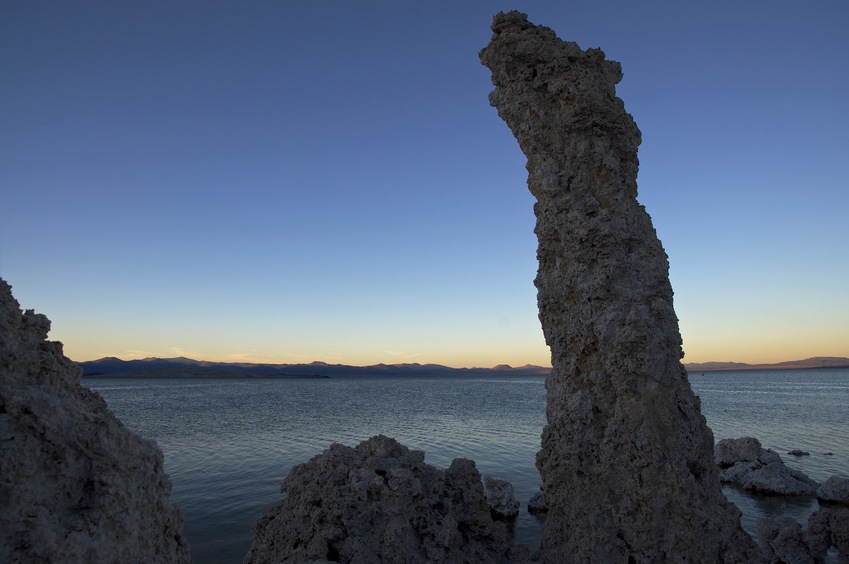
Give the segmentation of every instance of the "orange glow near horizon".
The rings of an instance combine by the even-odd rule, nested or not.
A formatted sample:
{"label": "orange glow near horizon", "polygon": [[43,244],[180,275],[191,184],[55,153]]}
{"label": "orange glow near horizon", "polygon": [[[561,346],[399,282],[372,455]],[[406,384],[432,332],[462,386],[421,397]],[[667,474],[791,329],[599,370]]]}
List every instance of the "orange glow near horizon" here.
{"label": "orange glow near horizon", "polygon": [[[383,364],[437,364],[456,368],[489,367],[505,364],[515,367],[530,365],[550,367],[550,356],[547,347],[535,350],[494,353],[486,351],[433,354],[417,353],[404,353],[400,351],[369,352],[357,354],[315,350],[309,353],[274,353],[270,351],[230,352],[224,353],[201,349],[164,348],[108,350],[98,347],[78,346],[72,341],[65,343],[65,355],[77,362],[97,360],[106,357],[115,357],[125,360],[184,357],[202,361],[217,362],[265,364],[308,364],[314,362],[360,366]],[[737,362],[751,364],[772,364],[818,357],[847,357],[847,351],[833,345],[813,349],[805,347],[805,342],[795,346],[753,348],[752,344],[721,343],[710,347],[696,349],[697,353],[686,353],[682,363],[689,364],[712,362]]]}

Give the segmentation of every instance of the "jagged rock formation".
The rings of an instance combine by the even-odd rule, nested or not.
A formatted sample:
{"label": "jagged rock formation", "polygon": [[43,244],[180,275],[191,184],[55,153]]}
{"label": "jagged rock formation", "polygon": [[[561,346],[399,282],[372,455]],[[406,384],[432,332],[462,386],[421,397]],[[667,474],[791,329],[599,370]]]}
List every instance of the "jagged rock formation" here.
{"label": "jagged rock formation", "polygon": [[31,310],[22,313],[9,285],[0,278],[0,440],[2,444],[2,465],[0,471],[0,562],[191,562],[182,529],[183,516],[179,509],[168,502],[171,486],[163,467],[163,455],[156,445],[133,434],[109,411],[101,396],[80,385],[80,371],[62,352],[62,343],[46,341],[51,321]]}
{"label": "jagged rock formation", "polygon": [[715,463],[721,468],[720,480],[724,483],[730,483],[747,490],[778,495],[814,495],[819,485],[801,471],[787,467],[775,451],[763,448],[758,440],[752,437],[743,437],[736,439],[723,439],[714,446]]}
{"label": "jagged rock formation", "polygon": [[505,526],[492,520],[480,476],[471,460],[455,459],[446,471],[424,464],[424,453],[408,449],[393,439],[378,434],[354,448],[335,443],[323,453],[292,469],[281,487],[286,498],[265,512],[252,527],[253,542],[244,562],[314,562],[323,561],[360,562],[519,562],[527,560],[527,552],[513,546],[507,537]]}
{"label": "jagged rock formation", "polygon": [[789,517],[760,518],[758,523],[759,541],[762,556],[761,561],[770,564],[789,563],[800,564],[825,562],[829,548],[835,548],[838,553],[838,562],[849,562],[849,508],[829,505],[821,507],[809,517],[807,530],[803,530],[801,525]]}
{"label": "jagged rock formation", "polygon": [[808,520],[807,542],[810,547],[812,556],[822,562],[829,548],[833,547],[837,549],[840,563],[849,563],[849,507],[835,506],[823,506],[810,516]]}
{"label": "jagged rock formation", "polygon": [[779,517],[775,518],[763,518],[758,521],[758,541],[761,548],[762,562],[770,564],[791,563],[797,564],[808,563],[813,564],[814,560],[807,542],[807,537],[800,524],[790,517]]}
{"label": "jagged rock formation", "polygon": [[539,269],[537,279],[539,314],[546,341],[551,349],[553,370],[547,381],[547,421],[537,462],[549,507],[540,554],[546,562],[657,562],[662,561],[729,562],[753,561],[758,555],[753,542],[739,525],[739,511],[724,498],[713,458],[713,441],[680,361],[682,350],[669,280],[667,258],[645,210],[636,200],[637,150],[641,134],[614,90],[622,75],[620,64],[607,60],[599,49],[582,50],[574,43],[560,41],[552,30],[529,23],[524,13],[512,12],[494,17],[492,41],[480,52],[481,61],[492,71],[493,90],[489,100],[511,129],[527,158],[528,185],[536,200]]}

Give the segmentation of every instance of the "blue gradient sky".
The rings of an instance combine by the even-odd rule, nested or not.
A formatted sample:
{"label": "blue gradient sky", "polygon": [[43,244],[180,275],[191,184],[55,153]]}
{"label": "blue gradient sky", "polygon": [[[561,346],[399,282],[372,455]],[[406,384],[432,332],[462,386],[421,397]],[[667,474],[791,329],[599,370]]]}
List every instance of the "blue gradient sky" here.
{"label": "blue gradient sky", "polygon": [[66,354],[76,360],[184,355],[202,359],[271,362],[433,362],[456,366],[547,364],[550,358],[537,320],[532,199],[526,187],[525,157],[487,99],[492,84],[476,53],[489,41],[492,14],[515,7],[584,48],[600,47],[625,70],[618,92],[641,129],[639,199],[647,208],[668,253],[687,361],[726,360],[768,362],[815,356],[849,356],[849,63],[849,2],[750,1],[684,2],[68,2],[3,1],[0,12],[0,270],[24,308],[34,308],[53,319],[52,338],[64,341]]}

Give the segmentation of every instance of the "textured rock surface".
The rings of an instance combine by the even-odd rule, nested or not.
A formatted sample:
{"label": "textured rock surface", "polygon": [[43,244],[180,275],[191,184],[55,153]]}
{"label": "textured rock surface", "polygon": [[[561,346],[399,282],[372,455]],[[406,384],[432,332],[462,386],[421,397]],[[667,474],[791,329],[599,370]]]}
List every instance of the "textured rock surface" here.
{"label": "textured rock surface", "polygon": [[518,516],[520,504],[516,499],[513,486],[510,482],[486,476],[483,481],[485,495],[490,511],[498,516],[511,518]]}
{"label": "textured rock surface", "polygon": [[45,340],[51,324],[45,316],[28,311],[23,314],[7,283],[0,279],[0,439],[2,443],[2,465],[0,472],[0,562],[188,562],[188,546],[182,534],[182,513],[168,501],[171,485],[163,469],[163,455],[156,445],[129,432],[109,410],[99,395],[79,385],[80,370],[62,354],[62,344]]}
{"label": "textured rock surface", "polygon": [[548,508],[546,503],[544,491],[540,488],[528,501],[528,511],[532,513],[537,513],[546,512]]}
{"label": "textured rock surface", "polygon": [[494,90],[489,98],[514,134],[527,158],[528,186],[537,200],[535,207],[539,268],[536,280],[540,321],[552,355],[553,371],[547,381],[547,420],[537,461],[549,506],[540,555],[547,562],[753,561],[758,556],[754,543],[739,525],[739,511],[724,499],[713,457],[713,440],[681,363],[682,349],[669,281],[667,258],[645,210],[636,200],[640,132],[614,90],[622,75],[619,63],[607,61],[599,49],[582,50],[574,43],[560,41],[550,29],[530,24],[522,13],[497,14],[490,43],[480,53],[481,60],[492,72]]}
{"label": "textured rock surface", "polygon": [[790,517],[779,517],[777,518],[763,518],[758,520],[758,534],[763,562],[771,564],[788,563],[800,564],[809,563],[813,564],[814,560],[801,525]]}
{"label": "textured rock surface", "polygon": [[849,505],[849,478],[838,476],[832,476],[819,486],[816,492],[816,497],[822,501],[829,502],[840,503]]}
{"label": "textured rock surface", "polygon": [[809,516],[807,531],[803,531],[801,525],[789,517],[763,518],[759,520],[758,524],[762,561],[770,564],[785,563],[797,564],[830,561],[827,553],[832,547],[838,551],[838,562],[849,562],[849,508],[829,505],[819,509]]}
{"label": "textured rock surface", "polygon": [[714,446],[715,463],[722,469],[720,476],[722,482],[731,483],[747,490],[780,495],[814,495],[819,484],[798,470],[787,467],[776,452],[762,447],[758,440],[752,437],[743,437],[736,439],[723,439]]}
{"label": "textured rock surface", "polygon": [[253,542],[244,562],[302,562],[331,560],[349,562],[518,562],[527,560],[527,552],[513,546],[508,539],[505,524],[492,521],[480,476],[471,460],[455,459],[446,471],[424,464],[424,453],[410,450],[391,438],[375,436],[354,448],[336,444],[306,463],[296,466],[283,482],[282,489],[286,498],[263,514],[253,526]]}
{"label": "textured rock surface", "polygon": [[838,506],[820,507],[808,518],[808,542],[813,556],[822,561],[830,547],[835,547],[839,554],[840,562],[849,563],[849,508]]}

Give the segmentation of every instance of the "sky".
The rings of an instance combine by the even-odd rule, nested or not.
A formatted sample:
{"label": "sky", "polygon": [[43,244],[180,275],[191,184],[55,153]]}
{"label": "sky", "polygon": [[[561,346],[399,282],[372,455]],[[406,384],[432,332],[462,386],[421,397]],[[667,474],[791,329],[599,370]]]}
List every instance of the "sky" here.
{"label": "sky", "polygon": [[206,360],[288,363],[319,361],[359,365],[412,362],[464,366],[551,364],[537,316],[534,219],[523,153],[487,98],[491,77],[476,55],[489,42],[491,17],[499,10],[519,9],[583,48],[598,47],[624,67],[617,93],[641,129],[639,200],[646,207],[667,253],[687,362],[730,361],[761,363],[849,353],[849,1],[804,2],[779,0],[691,2],[314,1],[183,1],[61,2],[0,0],[0,271],[23,308],[45,313],[53,322],[50,338],[62,341],[71,360],[186,356]]}

